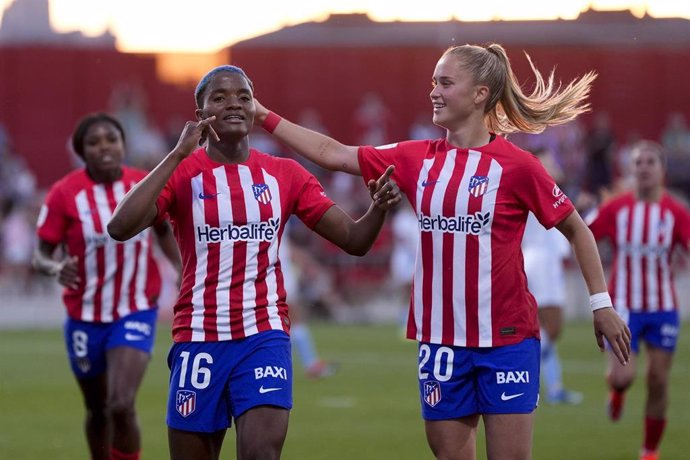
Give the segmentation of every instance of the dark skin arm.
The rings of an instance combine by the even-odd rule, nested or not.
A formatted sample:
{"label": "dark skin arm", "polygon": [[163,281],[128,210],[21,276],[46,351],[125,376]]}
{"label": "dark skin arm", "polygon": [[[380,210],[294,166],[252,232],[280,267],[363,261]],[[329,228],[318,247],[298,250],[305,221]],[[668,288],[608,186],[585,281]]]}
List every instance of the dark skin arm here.
{"label": "dark skin arm", "polygon": [[78,258],[75,256],[67,256],[61,260],[54,260],[54,254],[58,245],[40,239],[33,254],[32,263],[33,268],[44,275],[57,277],[58,282],[62,285],[71,289],[77,289],[81,280],[78,274]]}
{"label": "dark skin arm", "polygon": [[129,191],[118,205],[110,221],[107,226],[107,230],[111,237],[119,241],[126,241],[154,223],[158,213],[156,205],[156,200],[177,166],[195,150],[204,136],[211,135],[217,138],[215,131],[209,126],[216,118],[213,116],[196,122],[188,121],[175,148],[142,180]]}
{"label": "dark skin arm", "polygon": [[382,176],[377,181],[371,180],[367,184],[373,201],[366,214],[359,219],[355,221],[338,206],[332,206],[322,217],[314,228],[317,233],[338,246],[351,255],[361,256],[367,253],[373,244],[384,222],[387,211],[396,205],[401,201],[401,194],[396,184],[389,179],[394,170],[394,166],[389,166]]}
{"label": "dark skin arm", "polygon": [[164,221],[153,226],[154,231],[157,238],[157,241],[164,255],[168,259],[175,269],[179,277],[182,271],[182,261],[178,247],[173,235],[172,229],[168,221]]}

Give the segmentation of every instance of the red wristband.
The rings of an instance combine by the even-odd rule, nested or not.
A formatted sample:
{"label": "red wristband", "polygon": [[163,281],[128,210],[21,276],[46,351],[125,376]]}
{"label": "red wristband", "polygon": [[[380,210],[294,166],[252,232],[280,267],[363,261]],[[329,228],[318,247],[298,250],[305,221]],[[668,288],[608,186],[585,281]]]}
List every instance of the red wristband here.
{"label": "red wristband", "polygon": [[262,124],[262,128],[266,130],[267,132],[272,133],[276,128],[279,122],[283,119],[278,115],[270,110],[268,114],[265,118]]}

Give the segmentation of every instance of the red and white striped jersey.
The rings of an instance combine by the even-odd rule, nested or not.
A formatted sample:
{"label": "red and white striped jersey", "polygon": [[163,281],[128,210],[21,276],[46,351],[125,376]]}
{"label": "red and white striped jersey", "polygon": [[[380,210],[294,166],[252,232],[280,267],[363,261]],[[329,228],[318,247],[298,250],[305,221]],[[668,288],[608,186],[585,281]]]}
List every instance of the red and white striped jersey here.
{"label": "red and white striped jersey", "polygon": [[609,239],[614,252],[609,289],[613,302],[617,309],[639,312],[672,311],[678,307],[670,261],[670,257],[676,244],[680,244],[687,248],[690,241],[690,214],[686,208],[665,192],[658,203],[638,200],[631,191],[608,202],[586,219],[596,239]]}
{"label": "red and white striped jersey", "polygon": [[152,308],[159,294],[161,283],[158,267],[153,257],[150,230],[145,231],[123,243],[113,240],[105,229],[116,206],[124,196],[147,173],[123,166],[123,176],[113,183],[98,183],[93,181],[84,169],[71,172],[52,186],[41,209],[37,225],[37,234],[40,239],[53,244],[64,244],[69,255],[78,257],[78,266],[81,282],[76,290],[64,288],[63,299],[70,317],[80,321],[110,323],[133,312]]}
{"label": "red and white striped jersey", "polygon": [[202,147],[195,151],[177,167],[157,201],[159,217],[169,214],[183,261],[183,277],[179,297],[174,309],[173,338],[176,342],[195,341],[218,341],[239,339],[267,330],[289,330],[288,309],[278,253],[280,241],[286,221],[291,214],[297,215],[309,228],[313,228],[333,203],[326,195],[318,181],[294,160],[273,157],[251,148],[248,160],[240,164],[217,163],[209,158]]}
{"label": "red and white striped jersey", "polygon": [[445,139],[405,142],[378,147],[359,147],[359,163],[365,180],[375,179],[391,164],[397,166],[392,177],[406,195],[417,215],[420,231],[407,336],[422,342],[469,347],[491,347],[515,343],[525,338],[539,336],[535,300],[528,291],[521,250],[521,244],[528,211],[532,211],[544,227],[550,228],[573,212],[573,206],[535,157],[498,136],[491,143],[476,149],[460,149],[449,144]]}

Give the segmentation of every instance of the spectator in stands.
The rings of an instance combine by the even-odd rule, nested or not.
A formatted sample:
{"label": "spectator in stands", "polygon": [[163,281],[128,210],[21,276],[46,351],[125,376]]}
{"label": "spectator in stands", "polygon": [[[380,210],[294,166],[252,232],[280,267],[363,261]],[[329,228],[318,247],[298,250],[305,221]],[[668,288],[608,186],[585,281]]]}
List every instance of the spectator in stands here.
{"label": "spectator in stands", "polygon": [[647,380],[643,444],[639,460],[658,460],[660,443],[666,424],[666,415],[669,399],[670,371],[680,329],[678,307],[673,280],[671,257],[674,247],[690,249],[690,210],[667,193],[664,188],[666,160],[663,148],[658,144],[644,140],[637,143],[632,151],[634,188],[606,203],[587,221],[597,240],[606,240],[611,244],[614,251],[609,289],[615,301],[616,308],[626,320],[632,333],[632,355],[628,366],[622,366],[612,354],[608,361],[607,381],[609,388],[608,415],[612,421],[618,421],[622,415],[625,393],[635,380],[636,362],[641,340],[647,344]]}
{"label": "spectator in stands", "polygon": [[612,183],[612,178],[611,165],[615,140],[610,127],[610,119],[607,113],[603,112],[595,113],[593,125],[588,133],[586,142],[587,156],[586,175],[584,181],[584,189],[591,194],[597,195],[605,191]]}
{"label": "spectator in stands", "polygon": [[690,129],[688,129],[685,117],[682,112],[672,112],[668,117],[667,123],[662,133],[661,142],[666,149],[674,154],[680,152],[690,154]]}
{"label": "spectator in stands", "polygon": [[416,264],[408,337],[419,341],[419,386],[428,442],[434,454],[441,459],[475,458],[477,425],[483,417],[489,459],[530,459],[533,424],[539,389],[539,336],[535,302],[528,292],[522,265],[520,243],[528,212],[532,211],[545,227],[556,226],[571,242],[590,292],[597,341],[601,349],[606,336],[621,363],[627,363],[629,351],[629,330],[612,308],[595,242],[577,212],[536,158],[513,145],[497,134],[518,131],[539,132],[546,127],[569,121],[588,108],[584,102],[595,74],[590,73],[568,85],[555,90],[552,76],[546,83],[535,68],[536,87],[531,95],[523,94],[503,48],[497,44],[482,46],[462,45],[447,49],[436,65],[431,93],[434,123],[446,129],[446,139],[402,142],[381,146],[346,146],[335,140],[286,121],[258,104],[257,116],[280,141],[325,168],[363,176],[367,181],[377,176],[390,163],[396,165],[395,178],[407,196],[420,221],[420,253]]}
{"label": "spectator in stands", "polygon": [[316,232],[353,255],[363,255],[371,247],[382,226],[388,209],[402,199],[396,185],[388,180],[394,168],[367,184],[372,198],[370,209],[356,222],[329,199],[316,179],[293,160],[278,158],[249,148],[248,136],[253,126],[255,111],[252,82],[240,68],[228,65],[215,68],[202,77],[195,92],[197,121],[187,121],[177,146],[121,201],[107,229],[118,240],[128,240],[166,215],[171,217],[184,263],[182,293],[174,309],[173,344],[169,356],[171,372],[167,419],[171,459],[218,459],[226,431],[233,419],[236,425],[238,458],[279,458],[287,432],[289,412],[292,405],[292,371],[289,335],[290,321],[278,252],[287,218],[294,213]]}
{"label": "spectator in stands", "polygon": [[[146,370],[153,349],[157,312],[157,299],[161,282],[157,266],[153,258],[151,233],[147,232],[124,243],[115,242],[105,231],[105,227],[118,202],[146,173],[122,165],[125,152],[125,133],[119,122],[108,114],[91,114],[80,120],[72,135],[73,150],[85,163],[85,167],[70,173],[51,187],[40,213],[37,224],[38,246],[34,254],[33,265],[41,273],[55,277],[64,288],[63,299],[68,315],[64,331],[70,365],[82,392],[86,409],[85,429],[91,460],[136,460],[140,458],[141,438],[135,408],[135,397]],[[167,221],[160,219],[154,227],[161,249],[180,271],[179,255]]]}

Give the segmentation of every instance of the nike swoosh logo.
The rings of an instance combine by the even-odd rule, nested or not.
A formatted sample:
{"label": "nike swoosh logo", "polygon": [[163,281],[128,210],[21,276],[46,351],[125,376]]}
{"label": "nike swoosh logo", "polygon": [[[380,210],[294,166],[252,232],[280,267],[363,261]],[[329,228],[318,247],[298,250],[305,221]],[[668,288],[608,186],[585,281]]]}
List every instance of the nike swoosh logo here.
{"label": "nike swoosh logo", "polygon": [[143,340],[146,338],[145,336],[127,333],[125,335],[125,340],[132,341],[136,341]]}
{"label": "nike swoosh logo", "polygon": [[501,396],[501,400],[504,401],[508,401],[521,396],[525,394],[523,393],[516,394],[510,395],[506,395],[504,391]]}
{"label": "nike swoosh logo", "polygon": [[438,180],[434,180],[428,181],[430,180],[424,180],[422,183],[422,187],[426,187],[432,185],[433,185],[439,182]]}
{"label": "nike swoosh logo", "polygon": [[202,192],[201,191],[198,195],[198,198],[204,200],[215,198],[219,193],[211,194],[205,194]]}
{"label": "nike swoosh logo", "polygon": [[275,391],[281,390],[283,389],[279,387],[273,388],[264,388],[263,385],[259,388],[259,393],[262,394],[263,394]]}

